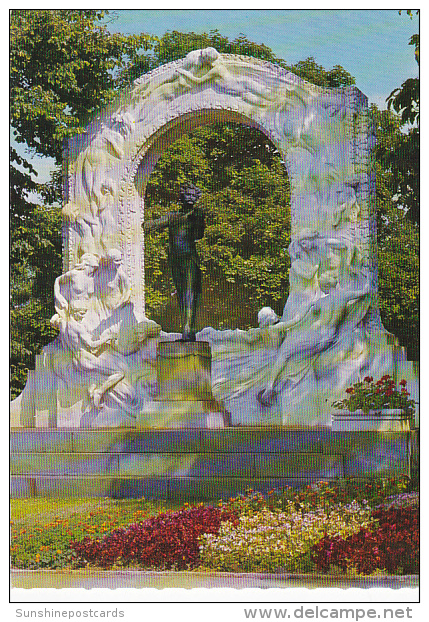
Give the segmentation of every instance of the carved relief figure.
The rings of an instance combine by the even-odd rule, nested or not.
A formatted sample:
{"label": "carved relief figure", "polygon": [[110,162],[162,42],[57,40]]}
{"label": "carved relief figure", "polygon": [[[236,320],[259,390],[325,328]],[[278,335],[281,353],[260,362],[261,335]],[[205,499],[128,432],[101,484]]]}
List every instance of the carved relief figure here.
{"label": "carved relief figure", "polygon": [[184,59],[180,70],[175,67],[166,73],[165,72],[158,76],[154,76],[150,81],[136,84],[134,95],[135,100],[146,99],[153,95],[156,99],[172,100],[177,94],[180,89],[186,90],[194,86],[193,82],[190,83],[188,79],[201,69],[207,72],[211,68],[213,60],[217,58],[220,54],[213,48],[207,48],[203,50],[195,50],[188,53]]}
{"label": "carved relief figure", "polygon": [[[263,98],[267,97],[269,92],[265,85],[257,82],[245,76],[235,75],[228,69],[219,53],[213,48],[207,48],[199,51],[199,57],[195,56],[196,62],[193,63],[192,72],[185,66],[177,69],[177,73],[185,77],[192,86],[199,85],[209,82],[220,85],[222,92],[240,97],[245,101],[254,105],[263,105]],[[246,67],[246,63],[236,63],[233,65],[234,70]]]}
{"label": "carved relief figure", "polygon": [[83,309],[87,310],[94,295],[94,276],[99,264],[99,257],[88,253],[83,255],[80,262],[71,270],[57,278],[54,285],[55,307],[58,315],[69,309],[72,302],[74,303],[79,302]]}
{"label": "carved relief figure", "polygon": [[123,263],[122,254],[118,249],[113,248],[107,252],[106,256],[101,259],[94,286],[94,293],[99,305],[100,313],[109,314],[111,311],[120,307],[129,300],[131,293],[130,284],[122,266]]}
{"label": "carved relief figure", "polygon": [[[289,321],[300,314],[303,306],[318,299],[325,293],[338,284],[340,269],[344,262],[349,263],[351,259],[349,246],[344,240],[333,237],[324,237],[315,231],[304,229],[290,245],[288,251],[291,258],[291,267],[289,273],[290,286],[288,299],[286,303],[282,317],[282,321]],[[341,256],[340,251],[345,251],[346,257]]]}
{"label": "carved relief figure", "polygon": [[[262,404],[269,405],[274,398],[274,388],[278,378],[282,372],[287,380],[288,375],[288,365],[293,362],[302,360],[305,366],[311,366],[313,357],[329,349],[338,339],[343,326],[347,321],[349,303],[361,299],[369,294],[370,287],[367,281],[364,287],[356,288],[356,280],[351,280],[344,286],[333,290],[327,295],[307,305],[298,316],[287,322],[280,323],[276,328],[286,331],[287,335],[279,351],[264,390],[258,396]],[[352,328],[348,326],[348,331]]]}
{"label": "carved relief figure", "polygon": [[99,338],[93,338],[91,332],[85,325],[82,320],[87,310],[78,304],[72,304],[67,311],[54,315],[51,319],[51,324],[58,329],[60,333],[59,338],[65,350],[71,352],[73,365],[79,370],[88,371],[106,371],[104,363],[100,362],[98,355],[103,346],[117,337],[112,330],[106,329]]}

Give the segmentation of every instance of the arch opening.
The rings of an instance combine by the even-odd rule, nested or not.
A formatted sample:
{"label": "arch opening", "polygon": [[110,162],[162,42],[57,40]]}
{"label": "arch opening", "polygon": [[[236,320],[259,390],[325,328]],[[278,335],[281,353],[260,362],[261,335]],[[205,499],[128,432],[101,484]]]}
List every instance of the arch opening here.
{"label": "arch opening", "polygon": [[[291,235],[290,210],[290,184],[282,154],[260,128],[240,115],[218,110],[182,119],[155,140],[141,161],[135,180],[135,185],[140,196],[145,220],[157,218],[178,209],[178,195],[181,184],[192,183],[204,190],[199,204],[205,213],[206,234],[197,244],[202,270],[202,291],[197,319],[197,329],[209,326],[219,329],[246,329],[257,325],[257,313],[263,306],[270,306],[281,316],[289,290],[288,271],[290,260],[287,250]],[[175,291],[168,264],[168,231],[145,236],[145,312],[168,332],[179,332],[181,323]]]}

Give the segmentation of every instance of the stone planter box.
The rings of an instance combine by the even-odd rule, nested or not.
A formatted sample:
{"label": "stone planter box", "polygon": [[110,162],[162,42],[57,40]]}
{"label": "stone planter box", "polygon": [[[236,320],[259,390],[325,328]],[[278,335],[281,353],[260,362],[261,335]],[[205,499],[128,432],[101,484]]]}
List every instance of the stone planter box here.
{"label": "stone planter box", "polygon": [[362,410],[357,410],[352,412],[347,410],[338,411],[332,414],[332,431],[368,431],[391,432],[406,432],[414,429],[414,419],[413,415],[408,414],[399,409],[384,409],[382,410],[372,410],[365,414]]}

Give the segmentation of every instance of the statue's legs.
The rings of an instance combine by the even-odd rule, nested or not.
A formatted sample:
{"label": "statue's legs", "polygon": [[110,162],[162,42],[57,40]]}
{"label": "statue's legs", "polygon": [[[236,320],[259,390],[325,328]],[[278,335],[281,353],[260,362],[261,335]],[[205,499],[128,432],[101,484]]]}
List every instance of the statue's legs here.
{"label": "statue's legs", "polygon": [[197,310],[201,292],[201,271],[197,259],[193,257],[187,258],[182,257],[181,260],[171,265],[173,280],[176,287],[178,298],[178,302],[183,321],[183,339],[189,341],[195,341],[195,323]]}

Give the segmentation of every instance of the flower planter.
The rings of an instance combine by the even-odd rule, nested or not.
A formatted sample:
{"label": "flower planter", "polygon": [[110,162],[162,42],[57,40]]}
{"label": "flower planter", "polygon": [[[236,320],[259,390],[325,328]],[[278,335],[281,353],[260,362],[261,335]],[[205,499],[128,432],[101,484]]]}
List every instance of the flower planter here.
{"label": "flower planter", "polygon": [[332,414],[331,419],[332,430],[337,431],[368,431],[391,432],[405,432],[414,429],[414,419],[413,414],[406,413],[400,409],[384,409],[380,411],[372,410],[365,414],[362,410],[351,411],[345,410],[338,411]]}

